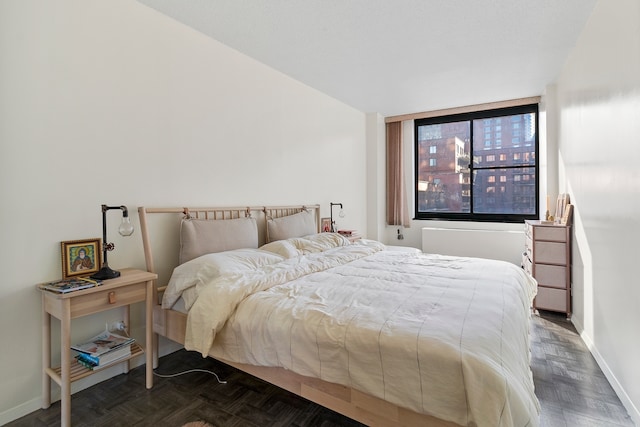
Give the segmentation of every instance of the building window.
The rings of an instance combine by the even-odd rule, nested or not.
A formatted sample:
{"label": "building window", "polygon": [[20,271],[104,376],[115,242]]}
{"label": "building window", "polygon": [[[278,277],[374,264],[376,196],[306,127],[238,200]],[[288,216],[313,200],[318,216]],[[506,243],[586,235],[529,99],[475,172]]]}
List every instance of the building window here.
{"label": "building window", "polygon": [[[538,105],[528,105],[447,116],[419,119],[415,121],[416,192],[415,219],[449,219],[475,221],[521,222],[525,219],[534,219],[538,217],[539,209],[538,202],[539,186],[537,157],[538,151]],[[499,143],[491,144],[485,139],[488,126],[498,130],[497,136]],[[437,147],[435,157],[431,147]],[[501,183],[496,189],[496,181]]]}
{"label": "building window", "polygon": [[437,148],[435,145],[431,145],[433,146],[430,146],[430,151],[429,149],[430,154],[435,154],[437,151],[436,152]]}

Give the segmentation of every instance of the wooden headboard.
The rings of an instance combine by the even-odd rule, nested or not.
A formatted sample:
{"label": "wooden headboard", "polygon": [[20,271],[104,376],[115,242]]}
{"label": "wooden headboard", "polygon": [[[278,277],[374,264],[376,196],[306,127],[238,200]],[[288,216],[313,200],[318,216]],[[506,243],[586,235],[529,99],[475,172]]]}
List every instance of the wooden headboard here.
{"label": "wooden headboard", "polygon": [[259,245],[265,244],[267,237],[267,218],[279,218],[295,214],[305,210],[314,212],[317,232],[320,232],[320,205],[316,204],[309,205],[263,206],[223,207],[164,207],[157,208],[139,207],[138,210],[147,270],[158,274],[158,280],[156,284],[163,286],[167,284],[173,270],[178,264],[180,245],[180,228],[181,220],[187,217],[210,220],[226,220],[246,217],[250,216],[256,219],[258,227],[258,237]]}

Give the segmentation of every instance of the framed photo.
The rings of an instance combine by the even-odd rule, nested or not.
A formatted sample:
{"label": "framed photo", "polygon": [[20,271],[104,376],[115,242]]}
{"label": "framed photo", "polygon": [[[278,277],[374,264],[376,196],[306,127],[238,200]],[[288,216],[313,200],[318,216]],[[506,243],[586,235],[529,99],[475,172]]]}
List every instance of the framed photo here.
{"label": "framed photo", "polygon": [[61,242],[62,264],[62,278],[65,279],[72,277],[90,275],[100,270],[101,266],[101,238],[67,241]]}
{"label": "framed photo", "polygon": [[321,232],[330,232],[331,230],[331,219],[329,218],[321,218]]}
{"label": "framed photo", "polygon": [[573,205],[569,204],[568,203],[565,207],[562,218],[561,217],[560,224],[563,225],[571,225],[571,218],[573,207]]}
{"label": "framed photo", "polygon": [[570,202],[569,195],[568,193],[561,193],[563,194],[559,194],[557,200],[555,216],[556,222],[561,222],[561,219],[564,217],[567,206]]}

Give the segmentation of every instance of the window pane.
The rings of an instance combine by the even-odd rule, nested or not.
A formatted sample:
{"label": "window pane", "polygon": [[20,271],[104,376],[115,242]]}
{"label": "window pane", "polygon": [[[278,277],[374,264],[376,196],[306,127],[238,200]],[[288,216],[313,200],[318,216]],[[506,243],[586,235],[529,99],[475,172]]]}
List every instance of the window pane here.
{"label": "window pane", "polygon": [[[470,213],[469,194],[469,145],[471,125],[469,121],[417,126],[417,153],[418,157],[417,166],[418,183],[417,187],[417,208],[419,212],[443,212]],[[430,148],[436,146],[435,150]]]}
{"label": "window pane", "polygon": [[536,201],[535,168],[518,168],[478,170],[474,171],[473,192],[474,213],[484,213],[518,214],[527,215],[536,213]]}
{"label": "window pane", "polygon": [[466,213],[470,213],[469,198],[469,187],[468,174],[452,173],[441,172],[433,176],[431,181],[420,181],[418,184],[418,208],[420,212],[435,212]]}
{"label": "window pane", "polygon": [[[474,137],[473,146],[475,167],[489,167],[516,165],[535,166],[535,113],[530,113],[498,117],[494,120],[504,126],[502,132],[493,134],[491,140],[487,142],[487,135],[482,133],[484,129],[483,122],[478,120],[474,121]],[[502,139],[503,135],[509,143],[502,145]],[[490,159],[499,158],[498,163]],[[523,138],[526,144],[520,145]],[[518,160],[514,160],[517,154]],[[492,162],[488,165],[484,162]]]}

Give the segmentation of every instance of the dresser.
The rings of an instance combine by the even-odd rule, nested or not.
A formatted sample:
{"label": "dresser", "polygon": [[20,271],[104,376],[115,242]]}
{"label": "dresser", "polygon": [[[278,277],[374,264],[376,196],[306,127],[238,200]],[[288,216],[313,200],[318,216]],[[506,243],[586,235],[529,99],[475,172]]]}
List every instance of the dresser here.
{"label": "dresser", "polygon": [[565,313],[568,319],[571,315],[571,225],[561,225],[528,219],[525,223],[525,249],[523,256],[522,265],[526,272],[534,277],[538,283],[538,289],[534,304],[534,309],[546,310]]}

